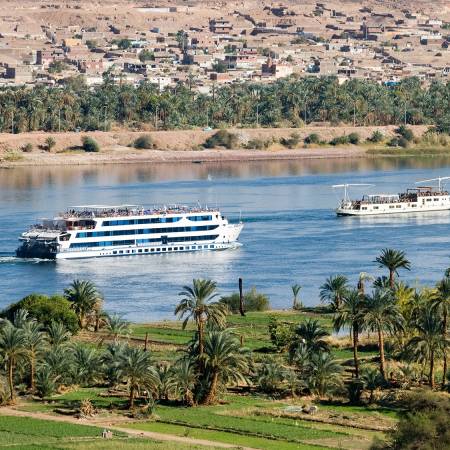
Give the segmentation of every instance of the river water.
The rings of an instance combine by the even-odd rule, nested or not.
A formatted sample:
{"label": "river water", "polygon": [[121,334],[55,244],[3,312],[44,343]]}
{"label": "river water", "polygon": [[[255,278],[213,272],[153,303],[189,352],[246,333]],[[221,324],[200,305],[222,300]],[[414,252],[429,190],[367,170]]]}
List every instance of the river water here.
{"label": "river water", "polygon": [[[376,276],[382,273],[373,261],[382,248],[391,247],[404,250],[412,263],[412,271],[401,273],[402,278],[413,284],[434,283],[450,264],[450,212],[359,218],[337,218],[333,211],[342,193],[333,191],[331,185],[341,183],[373,183],[375,187],[353,188],[351,194],[358,197],[365,193],[395,193],[413,185],[415,181],[450,174],[450,159],[341,159],[208,164],[163,164],[0,169],[0,308],[32,292],[53,293],[60,292],[74,279],[90,279],[96,283],[105,296],[105,307],[108,312],[117,312],[134,321],[147,321],[173,318],[173,310],[182,286],[197,277],[211,278],[218,282],[220,293],[226,294],[237,290],[238,277],[242,277],[246,290],[253,286],[267,294],[273,308],[288,308],[292,303],[290,286],[295,283],[302,284],[301,299],[307,305],[317,304],[320,286],[329,274],[344,273],[355,283],[360,271],[366,271]],[[236,221],[241,213],[245,226],[240,239],[243,246],[237,250],[184,254],[174,254],[50,262],[18,259],[13,256],[19,234],[39,218],[51,216],[71,205],[88,204],[194,204],[198,201],[204,205],[219,206],[230,219]]]}

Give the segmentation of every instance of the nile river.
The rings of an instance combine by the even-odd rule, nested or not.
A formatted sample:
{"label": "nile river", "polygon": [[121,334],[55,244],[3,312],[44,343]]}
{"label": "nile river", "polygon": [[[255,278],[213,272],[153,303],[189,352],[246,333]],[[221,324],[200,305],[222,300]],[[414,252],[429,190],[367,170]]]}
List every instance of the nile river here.
{"label": "nile river", "polygon": [[[331,185],[339,183],[374,183],[374,187],[352,189],[351,194],[358,197],[365,193],[397,193],[421,179],[450,175],[450,159],[431,159],[321,160],[209,164],[161,164],[84,167],[69,167],[0,169],[0,308],[32,292],[53,293],[60,292],[75,278],[93,280],[104,293],[106,311],[120,313],[132,321],[147,321],[173,318],[173,310],[181,287],[197,276],[217,280],[221,294],[236,290],[238,277],[244,278],[244,288],[254,287],[268,295],[273,308],[288,308],[291,304],[291,284],[302,284],[301,299],[308,305],[318,304],[319,287],[329,274],[344,273],[355,283],[360,270],[376,275],[382,274],[373,260],[384,246],[405,250],[412,263],[412,271],[400,275],[411,284],[434,283],[450,265],[450,212],[364,218],[337,218],[333,211],[341,193],[332,191]],[[197,204],[218,205],[231,220],[238,220],[240,213],[245,224],[240,240],[244,246],[236,250],[185,254],[173,254],[49,262],[17,259],[14,254],[19,234],[39,218],[49,216],[71,205],[90,204]]]}

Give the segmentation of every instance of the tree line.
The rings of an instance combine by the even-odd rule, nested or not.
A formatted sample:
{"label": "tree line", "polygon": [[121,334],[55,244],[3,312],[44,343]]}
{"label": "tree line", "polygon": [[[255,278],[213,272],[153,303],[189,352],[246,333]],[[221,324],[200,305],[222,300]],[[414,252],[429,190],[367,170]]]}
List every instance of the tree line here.
{"label": "tree line", "polygon": [[297,127],[310,122],[342,123],[358,125],[424,124],[436,127],[439,132],[450,132],[450,82],[433,81],[425,88],[417,77],[407,78],[392,87],[365,80],[353,79],[340,84],[336,77],[312,77],[302,78],[294,76],[266,84],[248,82],[219,86],[213,85],[210,94],[199,93],[195,88],[195,75],[190,75],[187,82],[160,90],[158,85],[144,82],[136,86],[125,83],[115,83],[109,73],[105,73],[103,85],[88,87],[80,76],[64,80],[63,84],[53,87],[6,87],[0,89],[0,131],[17,133],[28,131],[76,131],[108,130],[114,124],[138,128],[145,124],[156,129],[181,129],[210,126],[216,128],[238,126]]}

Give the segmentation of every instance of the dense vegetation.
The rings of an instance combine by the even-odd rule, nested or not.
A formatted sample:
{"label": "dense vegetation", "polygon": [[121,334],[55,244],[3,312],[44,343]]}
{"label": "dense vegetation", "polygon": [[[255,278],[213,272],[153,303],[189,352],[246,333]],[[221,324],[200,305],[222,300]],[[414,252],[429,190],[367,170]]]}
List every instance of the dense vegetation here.
{"label": "dense vegetation", "polygon": [[[59,296],[52,297],[61,319],[52,320],[43,313],[50,305],[48,297],[34,294],[11,306],[3,314],[6,318],[0,325],[0,353],[1,361],[0,396],[3,403],[15,402],[18,394],[33,393],[44,399],[75,385],[90,389],[107,388],[109,396],[98,401],[100,405],[126,397],[121,407],[129,409],[134,417],[153,417],[155,408],[161,414],[160,423],[178,425],[190,422],[220,432],[227,429],[227,422],[237,432],[258,438],[265,435],[297,443],[302,430],[292,420],[303,419],[305,412],[285,413],[266,410],[258,415],[237,420],[226,416],[204,415],[202,405],[218,405],[231,389],[243,395],[257,394],[265,398],[282,399],[315,398],[316,404],[352,407],[388,407],[400,412],[407,411],[385,441],[376,442],[373,448],[446,448],[450,431],[449,408],[448,334],[450,305],[450,269],[434,287],[412,288],[399,280],[399,271],[410,269],[411,263],[403,252],[385,248],[374,261],[386,270],[386,275],[375,279],[362,272],[356,286],[351,286],[347,278],[338,274],[330,276],[320,288],[321,309],[304,309],[300,297],[300,285],[292,285],[293,302],[290,321],[275,313],[245,313],[250,309],[267,309],[268,299],[254,290],[243,294],[243,310],[238,318],[249,327],[240,329],[233,313],[241,309],[239,296],[219,297],[215,281],[198,279],[183,287],[175,313],[182,322],[182,330],[172,330],[177,350],[161,358],[147,345],[148,327],[144,342],[128,338],[143,333],[117,315],[108,316],[102,309],[102,297],[92,282],[76,280]],[[349,351],[340,347],[341,340],[330,335],[331,329],[349,334]],[[197,412],[180,414],[173,411],[181,406]],[[86,344],[82,337],[101,335],[101,340],[90,339]],[[90,401],[79,404],[79,411],[90,408]],[[432,433],[434,441],[420,439],[427,432]],[[159,336],[171,331],[164,325]],[[73,323],[70,332],[63,322]],[[67,307],[74,316],[68,321]],[[367,430],[378,430],[374,424]],[[325,439],[328,432],[320,431]]]}
{"label": "dense vegetation", "polygon": [[270,84],[241,83],[214,88],[211,95],[200,94],[182,84],[160,91],[156,85],[144,83],[136,87],[125,83],[115,84],[106,72],[103,85],[89,89],[80,77],[66,80],[63,85],[54,88],[40,87],[1,88],[0,93],[0,132],[16,132],[43,130],[47,131],[100,130],[109,129],[113,122],[136,127],[147,122],[154,127],[168,129],[210,126],[214,127],[239,126],[298,126],[304,123],[318,122],[345,123],[358,125],[421,124],[435,125],[438,131],[450,132],[450,83],[433,82],[427,87],[422,87],[420,80],[416,78],[405,79],[393,88],[365,80],[350,80],[340,85],[335,77],[285,78]]}

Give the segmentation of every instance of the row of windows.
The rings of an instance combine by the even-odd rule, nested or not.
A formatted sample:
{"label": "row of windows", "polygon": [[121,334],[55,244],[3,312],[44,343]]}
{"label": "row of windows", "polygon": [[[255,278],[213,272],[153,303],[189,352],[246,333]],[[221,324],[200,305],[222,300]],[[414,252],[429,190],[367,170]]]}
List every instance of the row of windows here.
{"label": "row of windows", "polygon": [[[70,244],[70,248],[77,248],[100,247],[116,246],[127,245],[144,244],[157,242],[161,243],[162,239],[139,239],[137,240],[106,241],[94,242],[78,243],[74,243]],[[216,239],[219,235],[206,235],[204,236],[197,236],[175,237],[169,238],[163,243],[172,242],[182,242],[197,241],[212,240]]]}
{"label": "row of windows", "polygon": [[[154,217],[156,218],[135,219],[131,219],[111,220],[103,221],[102,226],[110,226],[133,225],[139,224],[162,223],[172,223],[180,221],[183,217]],[[204,215],[202,216],[192,216],[186,218],[191,221],[208,221],[212,220],[212,215]]]}
{"label": "row of windows", "polygon": [[220,225],[203,225],[205,226],[181,227],[160,228],[146,229],[119,230],[88,232],[79,232],[76,234],[76,238],[86,238],[95,237],[114,236],[126,235],[143,234],[153,234],[170,233],[181,232],[204,231],[208,231],[216,229]]}
{"label": "row of windows", "polygon": [[106,241],[94,242],[78,243],[74,243],[70,244],[70,248],[76,248],[97,247],[115,246],[128,245],[133,245],[135,244],[135,240],[125,240],[121,241]]}
{"label": "row of windows", "polygon": [[213,245],[196,245],[192,246],[186,246],[162,248],[150,248],[142,249],[134,250],[136,249],[130,250],[120,250],[112,251],[113,255],[137,254],[148,253],[156,253],[165,252],[189,250],[208,249],[213,249],[216,247]]}

